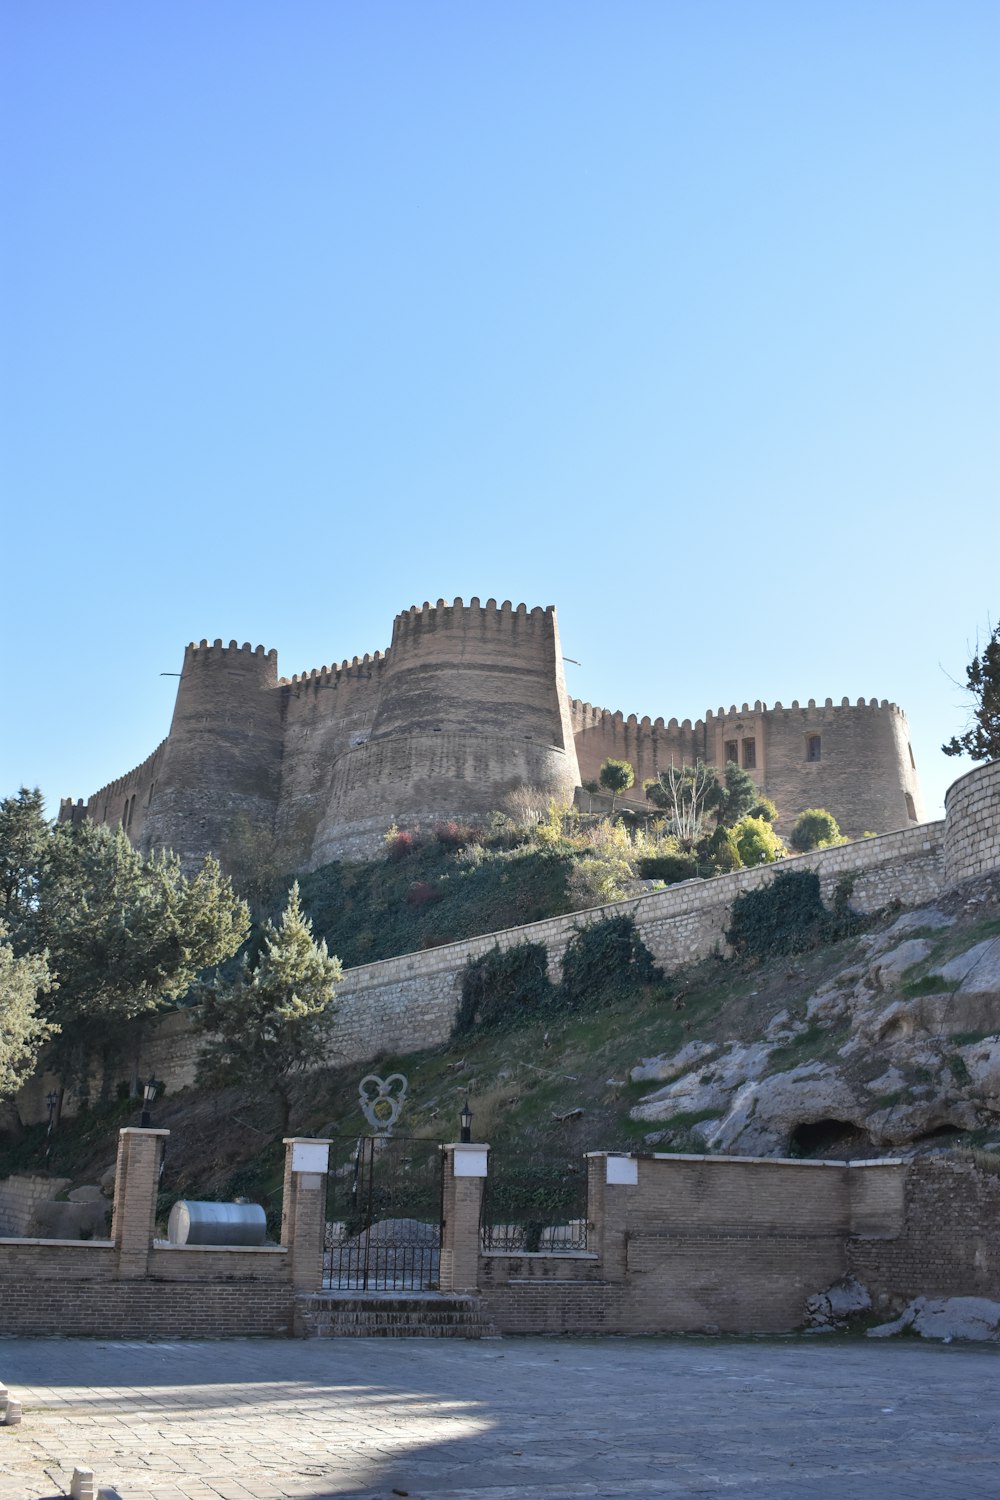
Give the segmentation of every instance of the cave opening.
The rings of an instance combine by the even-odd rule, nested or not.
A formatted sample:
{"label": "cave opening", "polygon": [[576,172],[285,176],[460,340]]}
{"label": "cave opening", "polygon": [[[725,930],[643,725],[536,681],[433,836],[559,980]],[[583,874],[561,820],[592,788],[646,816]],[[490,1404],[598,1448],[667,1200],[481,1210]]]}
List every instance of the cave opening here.
{"label": "cave opening", "polygon": [[852,1122],[827,1117],[816,1121],[802,1122],[792,1131],[789,1142],[789,1155],[800,1158],[823,1157],[844,1158],[867,1155],[873,1148],[873,1142],[867,1133]]}

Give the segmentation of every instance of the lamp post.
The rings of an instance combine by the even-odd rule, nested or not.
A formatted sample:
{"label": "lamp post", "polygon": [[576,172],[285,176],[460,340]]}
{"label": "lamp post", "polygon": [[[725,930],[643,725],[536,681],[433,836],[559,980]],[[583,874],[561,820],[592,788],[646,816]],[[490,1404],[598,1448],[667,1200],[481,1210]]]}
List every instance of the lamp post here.
{"label": "lamp post", "polygon": [[51,1149],[51,1138],[54,1126],[55,1114],[59,1099],[58,1092],[50,1091],[45,1098],[48,1111],[48,1122],[46,1136],[45,1158],[47,1164]]}
{"label": "lamp post", "polygon": [[141,1114],[140,1127],[146,1129],[151,1128],[151,1121],[150,1108],[156,1097],[159,1083],[152,1073],[143,1088],[143,1100],[144,1106]]}
{"label": "lamp post", "polygon": [[468,1097],[466,1097],[465,1103],[460,1113],[460,1143],[469,1143],[473,1140],[471,1131],[473,1115],[469,1107]]}

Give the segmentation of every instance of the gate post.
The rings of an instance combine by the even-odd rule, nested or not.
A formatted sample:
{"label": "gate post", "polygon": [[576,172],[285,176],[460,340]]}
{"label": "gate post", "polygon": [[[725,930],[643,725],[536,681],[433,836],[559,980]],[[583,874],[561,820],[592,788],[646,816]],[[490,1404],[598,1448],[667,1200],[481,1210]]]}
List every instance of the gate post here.
{"label": "gate post", "polygon": [[449,1143],[442,1146],[443,1164],[442,1221],[439,1279],[441,1291],[475,1291],[478,1287],[479,1263],[481,1239],[480,1217],[484,1181],[486,1177],[489,1147],[485,1144]]}
{"label": "gate post", "polygon": [[111,1237],[114,1244],[116,1275],[122,1278],[146,1277],[155,1226],[157,1195],[164,1140],[170,1135],[169,1129],[126,1127],[119,1130]]}
{"label": "gate post", "polygon": [[[307,1138],[284,1138],[286,1148],[281,1231],[281,1243],[289,1252],[291,1285],[293,1294],[318,1292],[322,1288],[326,1197],[325,1190],[330,1141]],[[297,1310],[294,1318],[298,1325],[299,1318]]]}

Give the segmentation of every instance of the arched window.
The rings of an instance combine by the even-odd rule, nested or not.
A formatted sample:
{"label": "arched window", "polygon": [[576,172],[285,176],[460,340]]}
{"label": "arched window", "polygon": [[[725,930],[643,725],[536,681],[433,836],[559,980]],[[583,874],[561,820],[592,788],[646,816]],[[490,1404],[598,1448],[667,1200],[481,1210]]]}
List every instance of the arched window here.
{"label": "arched window", "polygon": [[822,747],[821,736],[817,734],[807,736],[806,747],[806,759],[810,762],[819,762],[822,757]]}

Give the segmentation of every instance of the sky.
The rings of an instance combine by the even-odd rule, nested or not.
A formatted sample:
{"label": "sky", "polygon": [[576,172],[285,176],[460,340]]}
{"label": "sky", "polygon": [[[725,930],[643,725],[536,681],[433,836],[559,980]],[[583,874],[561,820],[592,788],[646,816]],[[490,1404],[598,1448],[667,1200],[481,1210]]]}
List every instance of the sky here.
{"label": "sky", "polygon": [[455,595],[557,606],[570,695],[626,713],[687,717],[753,700],[890,698],[906,710],[929,818],[967,761],[945,759],[939,745],[968,724],[965,665],[1000,613],[1000,197],[1000,10],[993,0],[492,0],[262,0],[9,1],[0,14],[0,490],[8,688],[0,712],[0,795],[40,784],[53,814],[61,796],[85,797],[145,758],[168,730],[184,644],[222,636],[276,648],[284,676],[387,646],[399,610]]}

